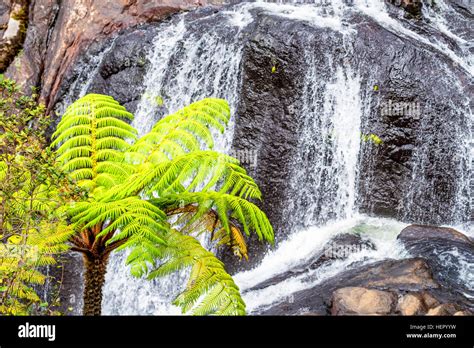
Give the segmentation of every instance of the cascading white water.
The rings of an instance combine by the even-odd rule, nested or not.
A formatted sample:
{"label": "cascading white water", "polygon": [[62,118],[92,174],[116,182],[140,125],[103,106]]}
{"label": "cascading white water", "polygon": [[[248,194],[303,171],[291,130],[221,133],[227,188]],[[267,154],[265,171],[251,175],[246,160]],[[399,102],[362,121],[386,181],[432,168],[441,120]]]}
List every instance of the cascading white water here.
{"label": "cascading white water", "polygon": [[[145,78],[146,88],[137,110],[133,124],[138,130],[140,135],[145,134],[165,114],[174,112],[194,101],[207,97],[217,97],[227,99],[233,115],[236,106],[240,84],[240,62],[242,53],[241,32],[249,22],[248,14],[245,10],[240,12],[228,11],[221,14],[218,20],[225,29],[221,31],[209,22],[213,18],[190,19],[185,15],[180,16],[160,30],[154,42],[154,50],[150,56],[151,65]],[[126,252],[112,254],[109,264],[104,291],[103,314],[180,314],[180,309],[170,304],[186,283],[187,270],[153,281],[141,279],[132,279],[127,266],[125,266]],[[228,152],[232,141],[234,120],[232,118],[223,137],[216,133],[215,151]],[[200,31],[191,33],[190,28],[201,27]]]}
{"label": "cascading white water", "polygon": [[[302,95],[303,107],[299,112],[305,120],[302,126],[299,149],[295,159],[295,163],[308,163],[304,166],[294,165],[294,173],[290,174],[292,191],[298,196],[293,198],[287,208],[290,216],[298,212],[302,212],[301,220],[306,227],[320,224],[328,221],[350,218],[354,212],[354,207],[356,195],[356,187],[357,165],[360,141],[360,125],[362,108],[359,91],[360,83],[358,76],[348,68],[338,67],[331,73],[334,77],[334,82],[321,78],[321,72],[316,70],[317,65],[312,62],[314,58],[309,55],[306,60],[308,64],[308,70],[305,81],[305,87]],[[324,90],[324,97],[320,100],[317,93]]]}

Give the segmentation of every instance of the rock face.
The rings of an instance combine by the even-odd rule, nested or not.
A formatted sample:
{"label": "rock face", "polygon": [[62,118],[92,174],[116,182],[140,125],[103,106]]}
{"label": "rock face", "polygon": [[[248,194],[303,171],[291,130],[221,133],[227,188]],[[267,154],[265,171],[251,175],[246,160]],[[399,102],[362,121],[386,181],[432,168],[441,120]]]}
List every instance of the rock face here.
{"label": "rock face", "polygon": [[160,20],[171,14],[179,11],[213,3],[219,5],[222,1],[166,0],[155,1],[143,0],[120,0],[106,3],[92,0],[37,0],[31,2],[30,7],[31,14],[22,56],[16,56],[15,64],[11,64],[7,71],[8,76],[25,85],[41,87],[41,100],[48,106],[48,110],[52,109],[58,89],[62,82],[64,75],[76,60],[79,54],[93,42],[98,42],[118,31],[138,24]]}
{"label": "rock face", "polygon": [[348,287],[339,289],[334,292],[333,291],[331,313],[333,315],[386,315],[392,312],[394,305],[396,302],[396,295],[386,291],[375,290],[358,287]]}
{"label": "rock face", "polygon": [[[451,228],[417,225],[411,225],[402,230],[398,237],[399,239],[413,256],[425,258],[433,271],[435,279],[441,284],[452,289],[461,294],[466,294],[474,296],[472,265],[474,265],[474,243],[465,235]],[[466,275],[468,280],[466,283]]]}
{"label": "rock face", "polygon": [[[426,261],[420,258],[399,260],[386,260],[351,269],[334,276],[311,288],[294,293],[290,300],[275,305],[262,311],[261,314],[268,315],[294,315],[306,313],[317,315],[339,314],[353,312],[352,314],[370,314],[376,314],[380,308],[388,309],[388,303],[390,303],[390,313],[395,314],[405,313],[405,315],[418,311],[422,312],[429,308],[435,307],[442,303],[451,303],[459,310],[464,309],[469,310],[472,304],[468,299],[459,294],[453,293],[451,289],[441,287],[436,281]],[[395,298],[389,301],[389,294],[396,294],[400,302]],[[383,295],[378,292],[372,293],[367,290],[378,290],[388,293]],[[411,297],[414,293],[419,300],[420,304]],[[349,288],[349,290],[337,291],[344,288]],[[370,309],[373,302],[374,307]],[[353,292],[354,288],[359,289]]]}
{"label": "rock face", "polygon": [[[147,54],[152,45],[152,41],[157,29],[155,25],[145,24],[138,27],[125,30],[118,37],[109,39],[102,42],[93,44],[86,53],[80,55],[75,65],[65,74],[56,97],[60,102],[55,105],[56,112],[62,112],[68,104],[74,101],[69,97],[79,95],[83,88],[87,88],[87,92],[107,94],[113,97],[123,105],[131,112],[135,112],[136,106],[144,91],[144,78],[148,62]],[[90,69],[96,69],[93,80],[88,80],[89,74],[83,74]]]}
{"label": "rock face", "polygon": [[[314,169],[311,162],[318,148],[311,149],[301,161],[297,153],[307,121],[301,112],[305,90],[304,79],[309,74],[306,53],[312,55],[311,66],[320,81],[334,81],[335,67],[343,67],[344,74],[357,73],[360,81],[360,97],[364,105],[361,134],[376,135],[381,141],[380,145],[363,140],[359,155],[357,188],[358,206],[362,212],[424,223],[438,224],[465,221],[470,212],[469,187],[461,178],[469,175],[469,166],[464,132],[470,129],[469,97],[472,93],[471,75],[459,61],[412,35],[408,35],[385,28],[379,20],[357,12],[350,12],[340,26],[351,26],[350,36],[334,29],[258,10],[252,12],[253,23],[243,44],[242,83],[237,110],[233,146],[236,151],[254,149],[258,152],[258,167],[248,169],[261,188],[264,200],[261,205],[275,228],[277,243],[296,229],[307,227],[306,216],[320,224],[338,216],[323,215],[324,206],[311,204],[312,198],[326,195],[328,185],[304,181]],[[31,2],[28,29],[22,52],[7,69],[8,75],[22,83],[41,87],[41,98],[50,111],[59,110],[57,104],[71,102],[65,96],[87,87],[88,91],[111,94],[133,112],[143,92],[144,75],[148,65],[146,53],[150,48],[156,27],[154,23],[173,13],[205,4],[221,4],[219,0],[207,2],[164,0],[120,0],[106,3],[89,0],[37,0]],[[462,292],[469,289],[455,280],[462,267],[453,266],[453,272],[446,279],[438,275],[445,260],[438,256],[451,258],[442,244],[448,239],[451,256],[456,244],[469,265],[472,261],[472,245],[454,237],[446,239],[426,236],[435,246],[413,239],[407,231],[400,238],[413,255],[429,258],[429,264],[421,259],[386,261],[349,271],[312,289],[297,293],[295,304],[282,304],[268,310],[268,314],[293,314],[305,307],[316,313],[328,313],[332,293],[341,287],[359,287],[401,293],[427,291],[441,303],[452,301],[466,304],[460,293],[450,294],[439,286],[458,284]],[[428,22],[432,19],[420,17],[420,7],[412,7],[417,20],[394,16],[396,23],[408,23],[414,31],[441,42],[461,57],[464,52],[456,41],[435,30]],[[250,239],[249,248],[251,263],[236,263],[223,256],[231,272],[252,267],[263,257],[266,247]],[[452,8],[459,26],[455,31],[472,38],[472,13],[460,5]],[[321,107],[326,85],[321,85],[313,97],[316,107]],[[290,178],[297,169],[303,181],[298,187],[290,185]],[[328,259],[320,255],[306,267],[316,267]],[[84,80],[80,72],[87,69],[95,71],[91,80]],[[6,21],[6,6],[0,7],[0,25]],[[404,304],[406,312],[413,311],[413,301]],[[400,10],[392,5],[391,15]],[[330,155],[323,158],[331,165]],[[408,9],[408,0],[401,5]]]}
{"label": "rock face", "polygon": [[[360,155],[361,167],[359,193],[361,210],[374,214],[389,216],[404,220],[435,224],[451,223],[469,218],[469,189],[463,181],[455,178],[460,174],[468,172],[469,161],[456,148],[461,145],[463,135],[457,129],[470,129],[462,109],[450,108],[445,102],[445,95],[453,95],[453,105],[467,105],[464,94],[457,93],[452,83],[459,82],[460,89],[472,94],[472,85],[467,83],[469,74],[437,52],[421,49],[408,38],[395,37],[392,33],[382,30],[377,30],[368,22],[360,25],[354,50],[362,69],[370,67],[365,73],[365,80],[369,84],[365,93],[372,101],[371,109],[364,121],[362,133],[379,135],[383,143],[377,146],[365,141]],[[447,65],[451,73],[445,80],[438,78]],[[459,201],[459,192],[463,192],[464,201]],[[377,47],[385,47],[382,53]]]}
{"label": "rock face", "polygon": [[[294,110],[301,110],[307,66],[304,51],[314,55],[313,66],[320,79],[331,81],[336,64],[360,73],[361,99],[365,102],[361,133],[378,135],[382,142],[379,146],[364,140],[359,156],[358,204],[362,212],[422,222],[439,223],[455,221],[460,216],[468,216],[469,200],[459,201],[459,191],[468,198],[468,188],[458,177],[467,177],[468,160],[451,154],[464,153],[460,146],[464,135],[459,130],[468,129],[468,112],[459,106],[466,105],[470,89],[469,73],[437,50],[423,46],[412,37],[404,37],[386,29],[372,18],[356,13],[346,19],[356,32],[349,37],[329,28],[313,26],[305,22],[271,15],[264,11],[254,10],[252,26],[243,44],[242,79],[239,104],[235,114],[236,120],[233,148],[237,150],[257,150],[258,166],[247,168],[261,188],[263,195],[262,209],[266,212],[275,228],[277,243],[298,228],[307,227],[306,217],[312,214],[312,220],[319,222],[321,206],[314,207],[309,201],[314,197],[325,196],[328,185],[316,185],[310,182],[295,188],[289,182],[297,167],[303,180],[315,169],[296,160],[301,133],[306,127],[305,115]],[[106,19],[99,19],[61,57],[65,64],[48,64],[58,68],[44,83],[43,94],[48,94],[50,109],[60,101],[62,109],[70,101],[63,98],[72,91],[79,91],[85,83],[90,82],[89,91],[111,94],[133,112],[143,91],[144,74],[149,63],[145,59],[157,27],[153,24],[121,30],[116,39],[100,40],[110,32],[133,24],[162,18],[156,13],[162,4],[157,4],[155,17],[127,8],[114,20],[112,14],[121,7],[120,3],[105,16],[112,21],[107,30],[99,29]],[[232,255],[221,255],[231,273],[252,267],[262,259],[268,247],[251,238],[249,242],[250,262],[236,262]],[[85,81],[79,73],[88,68],[98,70],[89,81]],[[422,32],[426,32],[428,19],[409,22]],[[99,18],[105,14],[97,9],[89,12]],[[91,30],[99,30],[101,35],[91,40]],[[57,21],[66,22],[69,15],[63,18],[58,11]],[[471,15],[459,10],[467,22]],[[463,31],[473,30],[459,21]],[[76,48],[83,42],[84,48],[79,55]],[[323,86],[315,97],[320,99],[324,91]],[[440,40],[445,40],[438,32],[432,32]],[[99,65],[95,60],[103,53],[103,58]],[[450,103],[446,103],[446,95],[450,95]],[[313,154],[304,160],[310,162]]]}

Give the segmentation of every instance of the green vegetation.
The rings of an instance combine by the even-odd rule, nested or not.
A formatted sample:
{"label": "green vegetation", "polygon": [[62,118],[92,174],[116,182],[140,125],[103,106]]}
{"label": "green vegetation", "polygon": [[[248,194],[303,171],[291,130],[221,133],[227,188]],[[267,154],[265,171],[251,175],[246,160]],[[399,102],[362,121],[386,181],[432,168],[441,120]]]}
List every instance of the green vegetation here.
{"label": "green vegetation", "polygon": [[208,98],[192,104],[160,120],[148,134],[137,140],[137,131],[129,123],[134,117],[109,96],[91,94],[78,100],[67,109],[53,136],[52,148],[56,148],[56,157],[62,168],[77,185],[88,192],[88,198],[71,203],[68,213],[75,233],[71,240],[74,250],[84,254],[86,269],[86,280],[84,298],[84,315],[99,315],[101,311],[102,291],[108,258],[112,251],[130,248],[131,252],[127,260],[133,275],[154,278],[184,268],[191,268],[189,280],[185,289],[174,301],[183,311],[201,315],[214,314],[239,315],[245,314],[245,305],[235,284],[215,255],[203,248],[195,237],[207,232],[218,245],[227,244],[238,257],[248,257],[244,234],[256,233],[259,239],[273,242],[273,230],[266,216],[251,200],[260,199],[261,194],[256,184],[235,158],[212,151],[214,144],[212,129],[223,132],[230,117],[228,104],[224,100]]}
{"label": "green vegetation", "polygon": [[375,134],[371,133],[369,134],[361,134],[361,138],[363,142],[370,143],[371,143],[377,146],[383,143],[383,140],[378,136]]}
{"label": "green vegetation", "polygon": [[42,303],[34,287],[44,284],[47,278],[41,271],[44,267],[55,264],[55,255],[68,249],[66,242],[72,234],[72,229],[65,224],[66,211],[66,202],[73,198],[76,199],[80,196],[55,163],[51,153],[47,152],[44,133],[50,123],[44,113],[44,107],[36,104],[33,98],[22,94],[15,83],[0,76],[0,315],[20,315],[44,313],[54,314],[48,303]]}

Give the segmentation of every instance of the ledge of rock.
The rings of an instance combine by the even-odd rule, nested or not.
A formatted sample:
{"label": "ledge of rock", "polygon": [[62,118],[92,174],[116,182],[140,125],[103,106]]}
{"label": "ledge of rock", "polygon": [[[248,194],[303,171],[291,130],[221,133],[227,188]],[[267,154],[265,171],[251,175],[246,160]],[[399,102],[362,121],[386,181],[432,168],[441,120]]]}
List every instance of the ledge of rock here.
{"label": "ledge of rock", "polygon": [[434,226],[422,225],[418,225],[414,224],[407,227],[403,229],[400,233],[398,237],[405,245],[409,246],[416,243],[421,240],[434,239],[440,239],[445,240],[448,242],[462,243],[467,245],[474,246],[474,242],[470,240],[470,238],[458,231],[452,228]]}
{"label": "ledge of rock", "polygon": [[[318,315],[339,314],[382,314],[383,311],[387,311],[390,303],[390,314],[401,314],[405,315],[424,314],[431,309],[444,304],[453,305],[457,312],[471,313],[471,302],[460,294],[452,291],[452,289],[441,287],[435,279],[426,261],[420,258],[412,258],[401,260],[384,260],[345,271],[311,288],[294,293],[289,299],[260,312],[265,315],[294,315],[303,314]],[[368,299],[374,299],[374,308],[369,308]],[[389,294],[396,295],[393,299],[389,301]],[[381,292],[371,292],[367,290],[377,290]],[[364,287],[364,291],[359,289]],[[442,313],[438,311],[434,313]]]}

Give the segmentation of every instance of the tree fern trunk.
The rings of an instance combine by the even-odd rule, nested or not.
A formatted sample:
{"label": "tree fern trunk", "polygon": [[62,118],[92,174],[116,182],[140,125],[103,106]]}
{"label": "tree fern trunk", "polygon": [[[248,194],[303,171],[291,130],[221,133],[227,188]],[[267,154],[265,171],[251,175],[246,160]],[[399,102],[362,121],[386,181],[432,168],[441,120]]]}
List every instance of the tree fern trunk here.
{"label": "tree fern trunk", "polygon": [[105,280],[106,268],[108,260],[108,255],[94,255],[86,254],[84,257],[86,273],[85,274],[84,300],[83,315],[90,316],[97,316],[101,315],[102,297],[102,292]]}

